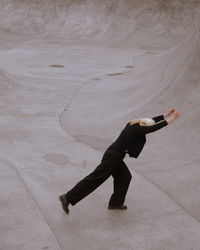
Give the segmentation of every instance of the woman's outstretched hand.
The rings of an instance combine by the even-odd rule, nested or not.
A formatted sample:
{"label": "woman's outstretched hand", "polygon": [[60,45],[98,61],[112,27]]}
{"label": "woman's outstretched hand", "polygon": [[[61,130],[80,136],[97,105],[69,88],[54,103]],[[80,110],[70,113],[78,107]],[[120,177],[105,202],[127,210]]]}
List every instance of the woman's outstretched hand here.
{"label": "woman's outstretched hand", "polygon": [[180,118],[180,111],[176,110],[175,111],[173,115],[176,120],[179,116]]}
{"label": "woman's outstretched hand", "polygon": [[180,117],[180,111],[176,110],[174,110],[172,114],[173,114],[171,117],[166,120],[169,124],[170,123],[174,121],[175,120]]}
{"label": "woman's outstretched hand", "polygon": [[170,109],[164,114],[164,118],[165,118],[171,115],[175,112],[175,109]]}

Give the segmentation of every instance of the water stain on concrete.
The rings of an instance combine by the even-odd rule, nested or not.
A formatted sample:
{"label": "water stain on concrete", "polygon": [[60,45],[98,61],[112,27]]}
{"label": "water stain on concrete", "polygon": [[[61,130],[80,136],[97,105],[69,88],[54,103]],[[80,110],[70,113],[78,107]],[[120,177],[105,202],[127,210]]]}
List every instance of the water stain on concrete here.
{"label": "water stain on concrete", "polygon": [[59,68],[64,68],[64,65],[54,64],[55,65],[50,65],[50,67]]}
{"label": "water stain on concrete", "polygon": [[50,153],[52,154],[47,154],[42,157],[48,162],[58,165],[62,166],[67,164],[68,162],[68,157],[64,155],[60,154]]}

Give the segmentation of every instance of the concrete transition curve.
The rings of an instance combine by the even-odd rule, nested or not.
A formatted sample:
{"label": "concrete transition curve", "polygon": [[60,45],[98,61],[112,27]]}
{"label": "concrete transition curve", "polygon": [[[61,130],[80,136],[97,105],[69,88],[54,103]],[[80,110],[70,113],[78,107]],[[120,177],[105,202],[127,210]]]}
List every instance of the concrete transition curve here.
{"label": "concrete transition curve", "polygon": [[[199,167],[200,157],[199,123],[200,75],[200,5],[199,1],[173,0],[101,0],[59,0],[0,0],[0,111],[1,177],[0,214],[0,249],[4,250],[61,249],[66,250],[87,249],[100,250],[105,249],[114,250],[200,250],[200,171]],[[107,211],[107,204],[112,191],[112,177],[94,192],[75,206],[70,208],[70,215],[64,214],[57,197],[69,189],[98,165],[104,151],[115,139],[129,120],[143,116],[155,116],[163,113],[170,108],[180,109],[182,115],[180,119],[154,134],[149,135],[146,147],[139,158],[135,160],[126,156],[124,160],[132,173],[133,177],[126,200],[128,211]]]}

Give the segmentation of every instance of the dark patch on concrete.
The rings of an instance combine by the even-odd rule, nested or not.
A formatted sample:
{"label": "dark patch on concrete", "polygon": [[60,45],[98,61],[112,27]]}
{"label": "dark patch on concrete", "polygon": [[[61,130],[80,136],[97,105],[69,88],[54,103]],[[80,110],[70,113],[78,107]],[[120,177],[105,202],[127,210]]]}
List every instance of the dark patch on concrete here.
{"label": "dark patch on concrete", "polygon": [[50,65],[50,67],[60,68],[64,68],[64,65],[54,64],[55,65]]}
{"label": "dark patch on concrete", "polygon": [[126,66],[126,68],[134,68],[134,66]]}
{"label": "dark patch on concrete", "polygon": [[56,154],[52,153],[51,154],[47,154],[42,157],[48,162],[58,165],[62,166],[67,164],[68,162],[68,157],[64,155],[60,154]]}

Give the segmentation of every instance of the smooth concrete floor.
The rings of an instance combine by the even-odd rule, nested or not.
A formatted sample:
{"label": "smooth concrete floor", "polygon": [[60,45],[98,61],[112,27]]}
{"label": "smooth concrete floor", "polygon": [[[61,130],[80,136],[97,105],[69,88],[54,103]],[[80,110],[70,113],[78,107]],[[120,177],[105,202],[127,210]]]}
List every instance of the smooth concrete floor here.
{"label": "smooth concrete floor", "polygon": [[[79,250],[200,250],[200,172],[199,107],[200,89],[200,49],[199,45],[200,3],[193,1],[131,1],[127,0],[109,1],[54,1],[12,0],[8,2],[0,0],[1,9],[0,14],[0,112],[1,116],[0,123],[0,191],[0,250],[41,250],[46,249]],[[181,112],[181,118],[161,130],[147,136],[147,144],[138,159],[131,158],[127,155],[124,160],[133,176],[126,199],[127,211],[111,211],[106,208],[113,188],[112,177],[92,193],[74,206],[69,206],[70,212],[67,216],[61,208],[58,196],[72,188],[76,183],[91,172],[100,162],[105,149],[115,140],[128,121],[140,117],[151,117],[165,113],[170,108],[178,108]]]}

